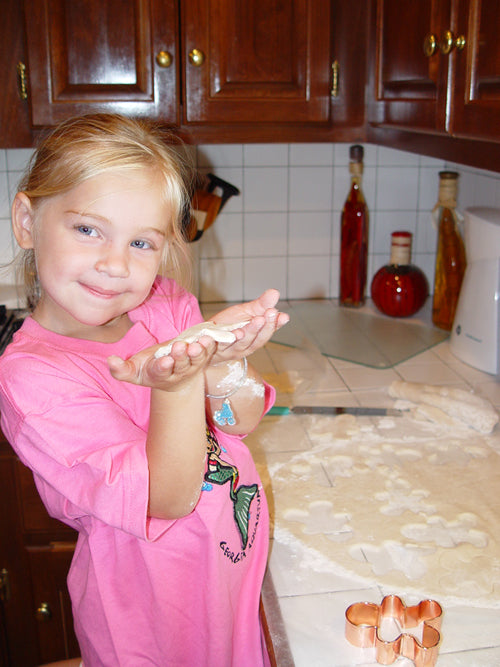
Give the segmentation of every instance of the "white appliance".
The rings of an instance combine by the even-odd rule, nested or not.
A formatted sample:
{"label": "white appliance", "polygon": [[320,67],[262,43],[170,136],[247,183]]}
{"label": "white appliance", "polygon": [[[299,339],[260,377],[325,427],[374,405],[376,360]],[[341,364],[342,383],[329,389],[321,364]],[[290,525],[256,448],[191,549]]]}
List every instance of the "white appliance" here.
{"label": "white appliance", "polygon": [[467,265],[459,297],[450,340],[450,349],[453,354],[466,363],[480,370],[494,374],[500,374],[500,209],[484,207],[472,207],[465,210],[465,242]]}

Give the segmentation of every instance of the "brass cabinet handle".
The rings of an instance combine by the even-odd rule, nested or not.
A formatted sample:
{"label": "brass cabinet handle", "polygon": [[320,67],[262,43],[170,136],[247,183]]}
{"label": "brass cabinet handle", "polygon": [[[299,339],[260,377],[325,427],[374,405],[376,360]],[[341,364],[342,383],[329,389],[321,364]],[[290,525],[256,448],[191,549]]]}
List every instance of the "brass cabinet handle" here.
{"label": "brass cabinet handle", "polygon": [[336,59],[332,64],[332,84],[330,94],[332,98],[337,98],[339,93],[339,63]]}
{"label": "brass cabinet handle", "polygon": [[37,620],[44,622],[50,621],[52,614],[49,604],[45,602],[41,602],[35,613]]}
{"label": "brass cabinet handle", "polygon": [[19,95],[21,100],[27,100],[28,97],[27,86],[26,65],[23,62],[19,61],[16,67],[18,75]]}
{"label": "brass cabinet handle", "polygon": [[163,50],[158,53],[156,57],[156,61],[159,66],[163,68],[167,68],[171,66],[173,60],[172,55],[167,51],[163,51]]}
{"label": "brass cabinet handle", "polygon": [[447,30],[440,41],[439,46],[440,52],[447,56],[455,47],[458,51],[462,51],[465,46],[466,42],[465,36],[461,35],[455,38],[450,30]]}
{"label": "brass cabinet handle", "polygon": [[189,60],[192,65],[196,67],[198,67],[202,65],[205,59],[205,55],[204,54],[201,50],[194,48],[189,53]]}
{"label": "brass cabinet handle", "polygon": [[434,34],[430,33],[425,37],[423,45],[424,54],[428,57],[430,57],[436,53],[438,49],[438,43],[437,38]]}
{"label": "brass cabinet handle", "polygon": [[11,599],[11,595],[10,576],[8,571],[5,567],[0,572],[0,602],[7,602]]}

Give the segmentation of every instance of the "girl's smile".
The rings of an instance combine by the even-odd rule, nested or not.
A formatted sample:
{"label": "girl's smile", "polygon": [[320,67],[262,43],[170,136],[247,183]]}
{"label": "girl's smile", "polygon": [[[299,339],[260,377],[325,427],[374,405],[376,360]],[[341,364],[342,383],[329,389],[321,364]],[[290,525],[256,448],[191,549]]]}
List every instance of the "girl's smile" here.
{"label": "girl's smile", "polygon": [[90,178],[65,194],[49,199],[34,212],[28,198],[20,192],[14,205],[14,229],[19,243],[25,248],[34,248],[42,295],[32,316],[45,328],[68,336],[109,342],[120,338],[130,326],[128,312],[138,306],[147,298],[158,271],[165,250],[170,211],[161,196],[160,183],[150,172],[113,172]]}

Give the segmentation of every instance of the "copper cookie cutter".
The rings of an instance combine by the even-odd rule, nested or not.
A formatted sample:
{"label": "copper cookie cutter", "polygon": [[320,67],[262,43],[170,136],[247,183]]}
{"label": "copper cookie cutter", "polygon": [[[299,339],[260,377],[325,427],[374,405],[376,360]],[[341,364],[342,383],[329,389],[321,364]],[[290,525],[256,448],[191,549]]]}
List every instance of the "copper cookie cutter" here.
{"label": "copper cookie cutter", "polygon": [[[406,607],[400,597],[393,595],[385,596],[380,605],[367,602],[360,602],[350,605],[346,611],[346,638],[352,644],[361,648],[375,648],[377,662],[386,665],[392,664],[400,656],[413,660],[415,667],[432,667],[436,664],[440,641],[440,631],[442,619],[442,607],[438,602],[429,599],[421,601],[418,605]],[[382,622],[385,618],[393,618],[398,624],[401,632],[396,639],[389,641],[383,640],[380,636],[379,630]],[[421,641],[417,639],[413,634],[403,632],[407,629],[416,627],[422,623],[423,625]]]}

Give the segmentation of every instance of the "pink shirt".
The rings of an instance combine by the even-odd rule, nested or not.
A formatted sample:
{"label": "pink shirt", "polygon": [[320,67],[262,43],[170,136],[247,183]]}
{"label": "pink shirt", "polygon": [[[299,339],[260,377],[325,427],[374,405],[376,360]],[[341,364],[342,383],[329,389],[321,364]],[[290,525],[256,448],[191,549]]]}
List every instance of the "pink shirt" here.
{"label": "pink shirt", "polygon": [[[77,634],[85,667],[164,667],[168,665],[256,667],[269,664],[262,640],[258,612],[261,586],[267,558],[269,524],[266,499],[249,450],[238,437],[229,436],[217,430],[207,434],[207,467],[200,501],[190,515],[171,521],[148,518],[148,469],[145,446],[149,415],[149,389],[114,380],[108,370],[106,360],[112,353],[126,358],[139,350],[170,339],[203,319],[196,300],[169,281],[157,281],[147,302],[129,314],[134,324],[121,341],[111,344],[73,339],[50,332],[28,317],[0,360],[0,405],[2,430],[22,461],[33,470],[38,490],[50,514],[80,532],[68,580]],[[266,387],[266,411],[275,399],[272,388]]]}

